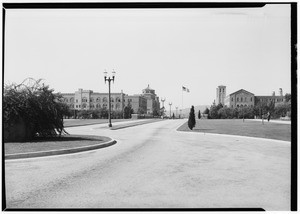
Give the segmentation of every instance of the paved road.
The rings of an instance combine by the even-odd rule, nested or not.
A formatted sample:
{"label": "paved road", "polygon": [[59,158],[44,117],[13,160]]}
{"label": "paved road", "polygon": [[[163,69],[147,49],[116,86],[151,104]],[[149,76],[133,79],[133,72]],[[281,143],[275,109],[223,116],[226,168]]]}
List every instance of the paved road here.
{"label": "paved road", "polygon": [[98,134],[112,137],[118,141],[116,145],[106,148],[77,154],[18,160],[5,161],[7,206],[11,208],[179,208],[223,208],[234,207],[238,208],[251,207],[261,207],[268,210],[290,210],[290,143],[277,141],[195,133],[187,133],[177,132],[176,128],[182,124],[185,120],[165,120],[165,121],[117,130],[109,130],[100,125],[68,128],[70,134]]}

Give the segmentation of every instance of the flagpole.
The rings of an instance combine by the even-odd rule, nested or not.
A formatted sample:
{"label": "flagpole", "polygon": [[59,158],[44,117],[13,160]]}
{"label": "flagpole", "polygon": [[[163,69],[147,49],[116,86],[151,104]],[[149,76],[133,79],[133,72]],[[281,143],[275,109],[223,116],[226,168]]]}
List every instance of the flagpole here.
{"label": "flagpole", "polygon": [[183,116],[183,87],[182,89],[182,118]]}

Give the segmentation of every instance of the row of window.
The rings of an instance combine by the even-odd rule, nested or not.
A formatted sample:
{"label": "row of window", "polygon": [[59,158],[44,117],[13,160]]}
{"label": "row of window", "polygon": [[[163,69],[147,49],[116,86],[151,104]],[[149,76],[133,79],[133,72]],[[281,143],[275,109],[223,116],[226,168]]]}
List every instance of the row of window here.
{"label": "row of window", "polygon": [[[70,102],[72,103],[74,102],[74,98],[69,98],[71,99],[65,98],[64,97],[64,102],[68,102],[66,103]],[[115,102],[121,102],[121,100],[118,96],[115,100],[112,98],[111,97],[111,102],[117,101]],[[82,97],[82,101],[83,103],[88,102],[88,99],[84,97],[83,99]],[[106,97],[105,96],[102,100],[102,102],[108,102],[108,98]],[[101,100],[99,96],[97,99],[96,97],[96,102],[101,102]],[[94,98],[90,98],[90,102],[94,102]],[[78,103],[78,99],[76,99],[76,103]],[[124,102],[126,101],[124,100],[123,100]]]}
{"label": "row of window", "polygon": [[[243,105],[236,105],[237,108],[242,107],[247,107],[247,104]],[[233,108],[234,108],[234,105],[230,106]],[[252,105],[248,105],[252,107],[254,106]]]}
{"label": "row of window", "polygon": [[281,99],[270,99],[272,98],[266,99],[262,99],[261,97],[260,102],[274,101],[278,102],[282,102],[285,100]]}
{"label": "row of window", "polygon": [[[90,105],[90,109],[97,108],[102,108],[100,107],[107,108],[108,106],[106,103],[101,106],[101,104],[95,104],[97,105],[92,104]],[[85,104],[80,105],[76,105],[72,104],[68,105],[72,108],[74,108],[74,106],[77,108],[82,108],[80,107],[85,108],[87,108],[88,105],[84,103]],[[114,106],[114,104],[111,104],[111,108],[114,109],[115,106],[116,109],[121,109],[120,103],[119,105],[118,103]]]}
{"label": "row of window", "polygon": [[[237,97],[236,100],[237,102],[241,101],[239,102],[247,102],[247,97],[244,97],[244,100],[243,97]],[[253,99],[251,96],[250,99],[251,103],[253,100]],[[233,103],[234,100],[232,96],[231,100]]]}

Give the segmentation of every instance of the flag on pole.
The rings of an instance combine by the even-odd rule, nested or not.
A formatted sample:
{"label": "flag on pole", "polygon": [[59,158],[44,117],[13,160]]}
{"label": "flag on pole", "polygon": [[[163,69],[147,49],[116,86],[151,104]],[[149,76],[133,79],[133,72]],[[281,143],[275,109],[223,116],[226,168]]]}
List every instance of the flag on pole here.
{"label": "flag on pole", "polygon": [[183,86],[182,85],[182,90],[188,92],[189,92],[191,91],[187,88]]}

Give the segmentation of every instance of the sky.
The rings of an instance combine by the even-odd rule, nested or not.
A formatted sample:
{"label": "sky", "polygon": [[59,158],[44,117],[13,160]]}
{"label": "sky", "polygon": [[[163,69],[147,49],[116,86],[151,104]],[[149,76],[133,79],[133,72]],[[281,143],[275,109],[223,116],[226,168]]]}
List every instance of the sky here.
{"label": "sky", "polygon": [[[228,95],[242,88],[257,95],[271,95],[274,90],[278,96],[279,88],[283,88],[283,93],[290,93],[291,89],[290,22],[290,4],[274,4],[259,8],[232,9],[228,8],[216,9],[75,9],[61,9],[57,10],[43,9],[10,9],[6,11],[5,30],[5,57],[4,84],[20,83],[27,78],[41,79],[57,92],[68,93],[73,93],[80,88],[97,92],[108,92],[108,85],[104,83],[104,69],[110,73],[114,68],[116,72],[115,82],[111,86],[112,92],[118,92],[122,90],[127,94],[141,94],[143,89],[150,85],[159,97],[166,99],[165,104],[171,102],[175,106],[186,108],[192,105],[211,105],[216,98],[216,88],[220,85],[226,85]],[[182,86],[188,87],[190,93],[182,92]]]}

